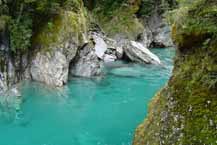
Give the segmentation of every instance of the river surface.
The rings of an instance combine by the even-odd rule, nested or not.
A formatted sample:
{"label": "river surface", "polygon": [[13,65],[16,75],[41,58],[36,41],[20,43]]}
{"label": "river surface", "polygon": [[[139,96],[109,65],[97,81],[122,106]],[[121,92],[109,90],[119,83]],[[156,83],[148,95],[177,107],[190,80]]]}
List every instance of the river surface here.
{"label": "river surface", "polygon": [[80,78],[71,78],[69,84],[60,89],[56,89],[47,87],[38,83],[28,82],[23,83],[22,90],[24,101],[19,112],[8,109],[0,109],[0,145],[129,145],[132,143],[134,130],[144,119],[147,114],[147,107],[149,102],[158,90],[165,85],[171,75],[173,64],[172,59],[175,53],[174,49],[168,49],[152,49],[152,52],[158,55],[164,64],[164,67],[160,67],[155,65],[141,65],[118,62],[109,66],[106,70],[106,76],[99,78],[88,79]]}

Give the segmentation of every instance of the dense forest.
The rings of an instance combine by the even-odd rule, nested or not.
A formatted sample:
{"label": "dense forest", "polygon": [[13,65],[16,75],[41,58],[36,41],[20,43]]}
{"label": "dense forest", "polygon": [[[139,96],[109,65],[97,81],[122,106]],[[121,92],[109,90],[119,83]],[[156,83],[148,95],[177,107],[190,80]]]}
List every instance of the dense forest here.
{"label": "dense forest", "polygon": [[[31,39],[34,33],[36,33],[38,29],[37,26],[40,25],[48,24],[52,27],[52,18],[59,14],[61,10],[77,11],[77,9],[83,5],[83,1],[75,0],[39,0],[41,1],[33,0],[1,0],[0,3],[1,24],[0,27],[2,31],[6,24],[10,33],[10,45],[13,51],[18,51],[21,53],[27,49],[31,47],[32,40]],[[104,1],[92,0],[89,1],[85,0],[84,4],[88,9],[90,11],[95,14],[98,19],[101,19],[99,23],[103,25],[109,26],[110,19],[115,16],[119,25],[115,28],[104,28],[109,30],[112,29],[116,29],[110,31],[124,31],[125,27],[129,27],[129,31],[135,27],[139,28],[138,24],[134,25],[136,20],[132,17],[135,14],[140,17],[146,17],[150,16],[156,9],[159,13],[163,13],[171,9],[176,5],[176,2],[172,0],[165,1],[165,0],[160,1],[152,0],[124,0],[118,1],[108,0]]]}

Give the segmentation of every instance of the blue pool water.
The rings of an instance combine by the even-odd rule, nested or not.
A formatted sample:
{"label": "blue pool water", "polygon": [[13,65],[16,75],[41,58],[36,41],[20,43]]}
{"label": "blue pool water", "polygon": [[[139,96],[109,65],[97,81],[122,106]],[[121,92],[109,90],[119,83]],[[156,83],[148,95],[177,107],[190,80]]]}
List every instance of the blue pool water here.
{"label": "blue pool water", "polygon": [[22,88],[22,93],[24,97],[24,101],[21,107],[21,111],[16,113],[12,110],[0,109],[0,145],[130,145],[132,141],[134,131],[138,124],[142,122],[147,113],[147,106],[150,100],[159,89],[167,82],[172,70],[172,59],[175,53],[173,49],[153,49],[153,52],[159,56],[164,63],[164,67],[161,67],[153,65],[146,65],[142,66],[137,64],[126,64],[118,62],[106,69],[106,75],[101,78],[86,79],[78,78],[71,78],[70,83],[63,88],[56,89],[47,87],[38,83],[28,82],[23,83]]}

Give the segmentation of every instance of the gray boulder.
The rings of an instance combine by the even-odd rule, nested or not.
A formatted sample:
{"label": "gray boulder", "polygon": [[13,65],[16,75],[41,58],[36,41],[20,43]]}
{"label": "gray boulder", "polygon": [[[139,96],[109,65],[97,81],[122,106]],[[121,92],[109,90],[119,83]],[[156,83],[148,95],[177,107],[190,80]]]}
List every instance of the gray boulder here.
{"label": "gray boulder", "polygon": [[143,46],[144,45],[138,42],[132,41],[128,41],[130,42],[126,43],[124,49],[125,53],[131,61],[133,61],[141,63],[145,63],[150,64],[150,63],[155,64],[161,64],[161,62],[159,58],[148,49]]}
{"label": "gray boulder", "polygon": [[174,45],[172,40],[171,37],[171,31],[168,25],[167,24],[163,24],[163,26],[159,28],[158,28],[156,32],[157,32],[154,38],[153,42],[154,42],[156,46],[163,47],[172,47]]}
{"label": "gray boulder", "polygon": [[92,32],[91,34],[90,32],[90,37],[93,38],[94,44],[95,42],[95,46],[94,48],[95,52],[98,57],[98,58],[102,59],[106,62],[111,61],[116,61],[118,59],[122,59],[124,53],[123,48],[123,46],[122,39],[118,39],[118,40],[110,38],[102,33],[98,32]]}
{"label": "gray boulder", "polygon": [[87,77],[89,77],[98,76],[102,74],[103,63],[101,59],[97,58],[99,57],[95,51],[94,48],[97,48],[92,45],[94,44],[89,43],[81,49],[80,50],[74,61],[73,60],[70,66],[70,74],[74,76]]}
{"label": "gray boulder", "polygon": [[169,47],[174,46],[173,42],[171,38],[171,31],[169,26],[164,20],[162,16],[156,12],[149,17],[144,19],[144,24],[145,28],[144,32],[138,35],[137,40],[138,41],[141,43],[143,43],[146,48],[155,47]]}
{"label": "gray boulder", "polygon": [[31,75],[33,80],[45,83],[45,84],[53,86],[58,86],[58,87],[62,86],[67,82],[68,78],[68,71],[69,63],[67,60],[66,56],[59,51],[55,51],[53,52],[49,52],[43,53],[41,52],[37,53],[36,57],[35,58],[32,62],[31,68],[30,69]]}
{"label": "gray boulder", "polygon": [[148,48],[152,45],[151,44],[154,40],[154,38],[152,32],[149,28],[146,28],[143,33],[139,34],[137,38],[137,41],[143,44],[144,46],[144,47]]}

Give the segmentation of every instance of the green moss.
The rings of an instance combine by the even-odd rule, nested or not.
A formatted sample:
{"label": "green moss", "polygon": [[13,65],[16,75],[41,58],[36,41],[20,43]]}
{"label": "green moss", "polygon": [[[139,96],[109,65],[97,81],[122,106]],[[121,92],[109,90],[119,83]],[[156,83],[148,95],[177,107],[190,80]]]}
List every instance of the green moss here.
{"label": "green moss", "polygon": [[33,46],[36,47],[40,46],[39,47],[45,50],[52,48],[52,46],[58,46],[68,40],[72,40],[78,45],[82,43],[84,38],[83,37],[84,33],[85,35],[87,30],[86,16],[85,11],[83,6],[81,6],[78,11],[71,11],[61,10],[59,14],[54,17],[37,32],[33,37]]}
{"label": "green moss", "polygon": [[129,37],[130,38],[134,38],[137,34],[142,32],[144,28],[143,27],[142,23],[136,18],[135,14],[139,9],[141,1],[139,0],[132,1],[128,0],[126,3],[126,1],[117,6],[115,9],[98,9],[96,8],[93,13],[94,13],[95,18],[106,33],[112,36],[113,36],[118,33],[121,34],[123,34]]}
{"label": "green moss", "polygon": [[[195,145],[201,144],[210,145],[216,143],[217,133],[216,126],[217,128],[217,96],[216,92],[217,88],[217,74],[211,78],[212,72],[217,73],[217,60],[216,55],[217,49],[216,45],[212,45],[207,47],[207,49],[199,48],[195,48],[195,52],[191,52],[190,54],[180,55],[177,59],[172,77],[167,88],[163,89],[155,98],[152,104],[150,108],[149,115],[142,127],[138,127],[140,134],[136,132],[135,141],[135,145],[140,145],[148,143],[153,144],[160,144],[160,141],[164,141],[166,145],[173,144],[178,144],[180,143],[186,145],[192,144]],[[180,120],[174,122],[174,118],[176,115],[183,116]],[[175,133],[174,128],[183,128],[178,134]],[[167,112],[166,122],[160,120],[164,117],[165,112]],[[176,138],[176,136],[182,135],[180,134],[184,134],[180,138]],[[171,105],[170,99],[171,101],[176,103],[173,105]],[[217,44],[217,40],[213,42],[215,44]],[[210,87],[211,82],[216,82],[211,85]],[[215,49],[210,49],[215,46]],[[160,104],[158,102],[164,102]],[[168,108],[169,105],[172,108]],[[207,54],[214,54],[212,55]]]}
{"label": "green moss", "polygon": [[6,25],[10,19],[10,17],[6,15],[0,15],[0,31],[4,31],[6,26]]}
{"label": "green moss", "polygon": [[[194,12],[198,9],[191,8],[191,13],[186,14],[180,23],[175,21],[173,28],[173,38],[178,46],[177,56],[175,60],[173,74],[167,86],[157,94],[154,100],[159,100],[154,102],[151,106],[148,117],[142,125],[137,130],[135,137],[134,144],[139,145],[147,144],[156,145],[162,144],[169,145],[177,145],[181,144],[186,145],[212,145],[217,144],[217,129],[216,131],[217,123],[217,79],[217,39],[215,31],[211,31],[204,26],[198,25],[198,27],[190,28],[188,19],[201,14]],[[202,11],[208,7],[213,7],[213,1],[209,0],[209,4],[206,3],[198,8]],[[213,19],[211,16],[210,19],[207,19],[207,24],[212,23]],[[197,20],[202,22],[204,20]],[[164,102],[159,104],[158,102]]]}

